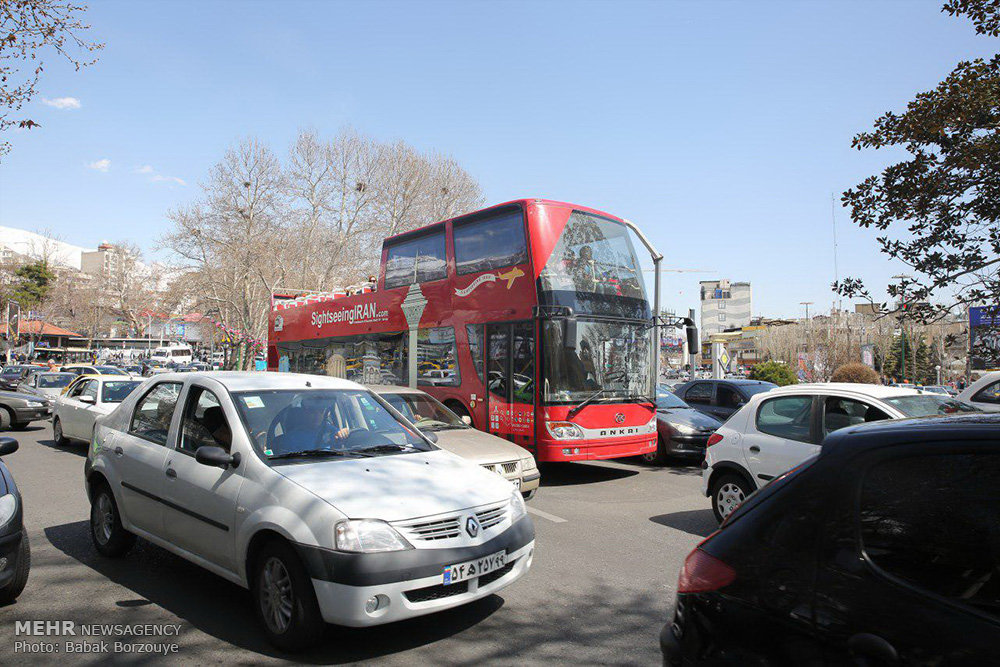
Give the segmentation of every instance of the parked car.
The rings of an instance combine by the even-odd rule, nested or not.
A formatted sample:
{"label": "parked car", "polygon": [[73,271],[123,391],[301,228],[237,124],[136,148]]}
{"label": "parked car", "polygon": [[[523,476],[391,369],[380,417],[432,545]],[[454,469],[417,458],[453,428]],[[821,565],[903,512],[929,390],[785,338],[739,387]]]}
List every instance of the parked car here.
{"label": "parked car", "polygon": [[[23,502],[11,472],[0,458],[0,604],[10,604],[21,594],[26,585],[30,569],[30,548],[28,536],[23,524]],[[0,457],[7,456],[17,451],[19,443],[13,438],[0,436]]]}
{"label": "parked car", "polygon": [[96,365],[74,364],[65,366],[60,369],[63,372],[75,373],[77,375],[102,375],[129,376],[127,372],[115,366],[107,365]]}
{"label": "parked car", "polygon": [[109,558],[124,555],[138,535],[249,590],[264,633],[278,647],[292,651],[317,641],[326,622],[349,626],[378,625],[453,607],[496,593],[528,572],[533,557],[534,528],[520,493],[499,476],[442,449],[394,412],[384,400],[359,385],[337,378],[287,373],[210,372],[161,375],[149,380],[99,423],[85,466],[87,491],[92,504],[91,531],[95,549]]}
{"label": "parked car", "polygon": [[39,367],[31,365],[15,364],[4,367],[0,374],[0,390],[14,391],[28,372]]}
{"label": "parked car", "polygon": [[953,397],[957,396],[958,392],[949,386],[943,385],[931,385],[921,387],[921,390],[928,393],[934,393]]}
{"label": "parked car", "polygon": [[66,389],[64,393],[56,398],[53,405],[53,439],[57,445],[65,445],[74,440],[79,441],[92,442],[96,421],[99,417],[109,414],[133,391],[141,384],[143,380],[109,375],[86,375],[78,378]]}
{"label": "parked car", "polygon": [[700,380],[690,381],[674,388],[674,393],[692,408],[724,422],[753,396],[759,393],[768,391],[778,386],[770,382],[751,380],[729,379],[725,380]]}
{"label": "parked car", "polygon": [[972,405],[947,397],[904,388],[848,383],[819,383],[789,386],[756,395],[709,439],[703,471],[703,491],[710,497],[716,518],[721,521],[747,497],[761,486],[817,453],[824,436],[842,428],[868,422],[910,417],[979,412]]}
{"label": "parked car", "polygon": [[51,415],[51,400],[38,395],[4,391],[0,391],[0,430],[21,430],[25,428],[33,421],[48,419]]}
{"label": "parked car", "polygon": [[31,372],[21,382],[16,389],[18,393],[41,396],[53,400],[61,395],[63,391],[77,376],[73,373],[51,372],[43,370],[39,372]]}
{"label": "parked car", "polygon": [[438,446],[503,477],[519,489],[526,500],[534,496],[540,483],[540,475],[534,458],[529,451],[502,438],[474,429],[461,418],[436,399],[423,391],[406,387],[383,385],[374,385],[369,388],[380,396],[425,434],[435,433]]}
{"label": "parked car", "polygon": [[971,384],[958,395],[958,399],[972,404],[985,411],[992,412],[1000,411],[1000,371],[986,374]]}
{"label": "parked car", "polygon": [[699,460],[703,458],[708,439],[722,424],[718,419],[695,410],[661,384],[657,390],[656,398],[658,441],[657,451],[641,455],[647,463],[663,465],[672,457],[694,459]]}
{"label": "parked car", "polygon": [[128,364],[121,367],[124,371],[130,375],[135,376],[141,376],[143,373],[143,369],[142,365],[138,364]]}
{"label": "parked car", "polygon": [[150,377],[154,375],[171,372],[173,366],[158,360],[148,359],[143,362],[141,375],[145,377]]}
{"label": "parked car", "polygon": [[674,614],[659,636],[665,664],[995,665],[1000,638],[1000,493],[1000,415],[980,415],[888,421],[840,430],[825,440],[817,457],[771,482],[738,509],[687,557],[679,577]]}

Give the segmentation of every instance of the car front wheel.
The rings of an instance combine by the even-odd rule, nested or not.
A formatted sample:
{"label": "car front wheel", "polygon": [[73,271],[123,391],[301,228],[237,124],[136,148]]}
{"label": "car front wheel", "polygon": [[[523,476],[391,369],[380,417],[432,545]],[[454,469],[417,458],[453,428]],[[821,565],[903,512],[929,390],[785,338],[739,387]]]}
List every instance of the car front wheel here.
{"label": "car front wheel", "polygon": [[297,555],[289,545],[279,541],[274,541],[265,545],[256,556],[251,589],[255,604],[255,610],[269,640],[279,648],[289,651],[300,651],[318,642],[325,626],[319,608],[311,580]]}
{"label": "car front wheel", "polygon": [[736,474],[723,474],[713,484],[711,492],[713,513],[720,523],[724,520],[754,491],[743,477]]}
{"label": "car front wheel", "polygon": [[28,536],[26,530],[22,529],[21,542],[18,550],[17,561],[15,568],[14,576],[8,584],[0,589],[0,603],[7,604],[15,601],[18,596],[22,593],[26,585],[28,579],[30,568],[30,548]]}
{"label": "car front wheel", "polygon": [[56,445],[61,446],[67,445],[68,441],[64,435],[61,421],[58,417],[53,420],[53,438]]}
{"label": "car front wheel", "polygon": [[102,484],[95,492],[92,503],[90,524],[92,540],[98,551],[104,556],[117,558],[122,556],[130,550],[136,539],[134,535],[125,530],[121,523],[119,511],[112,493],[106,484]]}

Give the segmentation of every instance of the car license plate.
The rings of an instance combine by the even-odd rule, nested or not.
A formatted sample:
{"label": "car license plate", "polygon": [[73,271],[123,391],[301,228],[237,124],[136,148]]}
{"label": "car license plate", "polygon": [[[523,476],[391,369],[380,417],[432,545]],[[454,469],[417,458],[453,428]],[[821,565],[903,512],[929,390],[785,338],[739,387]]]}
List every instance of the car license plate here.
{"label": "car license plate", "polygon": [[443,571],[443,584],[447,585],[477,577],[503,568],[506,564],[506,551],[501,551],[477,559],[454,565],[445,567]]}

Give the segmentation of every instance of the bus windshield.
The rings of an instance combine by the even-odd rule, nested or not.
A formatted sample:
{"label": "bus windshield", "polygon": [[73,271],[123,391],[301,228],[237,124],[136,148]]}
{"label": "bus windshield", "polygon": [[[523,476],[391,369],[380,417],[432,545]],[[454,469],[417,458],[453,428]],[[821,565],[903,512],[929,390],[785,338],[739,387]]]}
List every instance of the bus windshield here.
{"label": "bus windshield", "polygon": [[546,320],[543,325],[544,364],[545,369],[544,398],[546,403],[576,403],[603,389],[600,400],[640,399],[650,401],[652,396],[650,330],[648,325],[634,323],[578,320],[576,328],[576,340],[567,345],[564,341],[566,328],[563,319]]}
{"label": "bus windshield", "polygon": [[570,306],[578,313],[613,315],[638,319],[649,319],[649,314],[643,281],[635,251],[626,228],[622,223],[595,215],[577,211],[572,213],[539,279],[542,300],[554,304]]}

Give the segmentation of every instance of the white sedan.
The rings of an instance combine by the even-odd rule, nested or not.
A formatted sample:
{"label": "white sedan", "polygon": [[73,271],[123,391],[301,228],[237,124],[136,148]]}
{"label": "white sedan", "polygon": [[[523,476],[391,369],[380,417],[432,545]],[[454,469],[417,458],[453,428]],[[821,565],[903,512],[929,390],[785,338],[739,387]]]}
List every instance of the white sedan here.
{"label": "white sedan", "polygon": [[985,411],[992,412],[1000,412],[1000,371],[986,374],[970,385],[958,395],[958,399],[972,404]]}
{"label": "white sedan", "polygon": [[55,399],[53,407],[53,438],[57,445],[64,445],[73,440],[77,440],[90,442],[93,435],[95,422],[98,417],[111,413],[142,381],[116,375],[86,375],[78,378],[68,386],[63,394]]}

